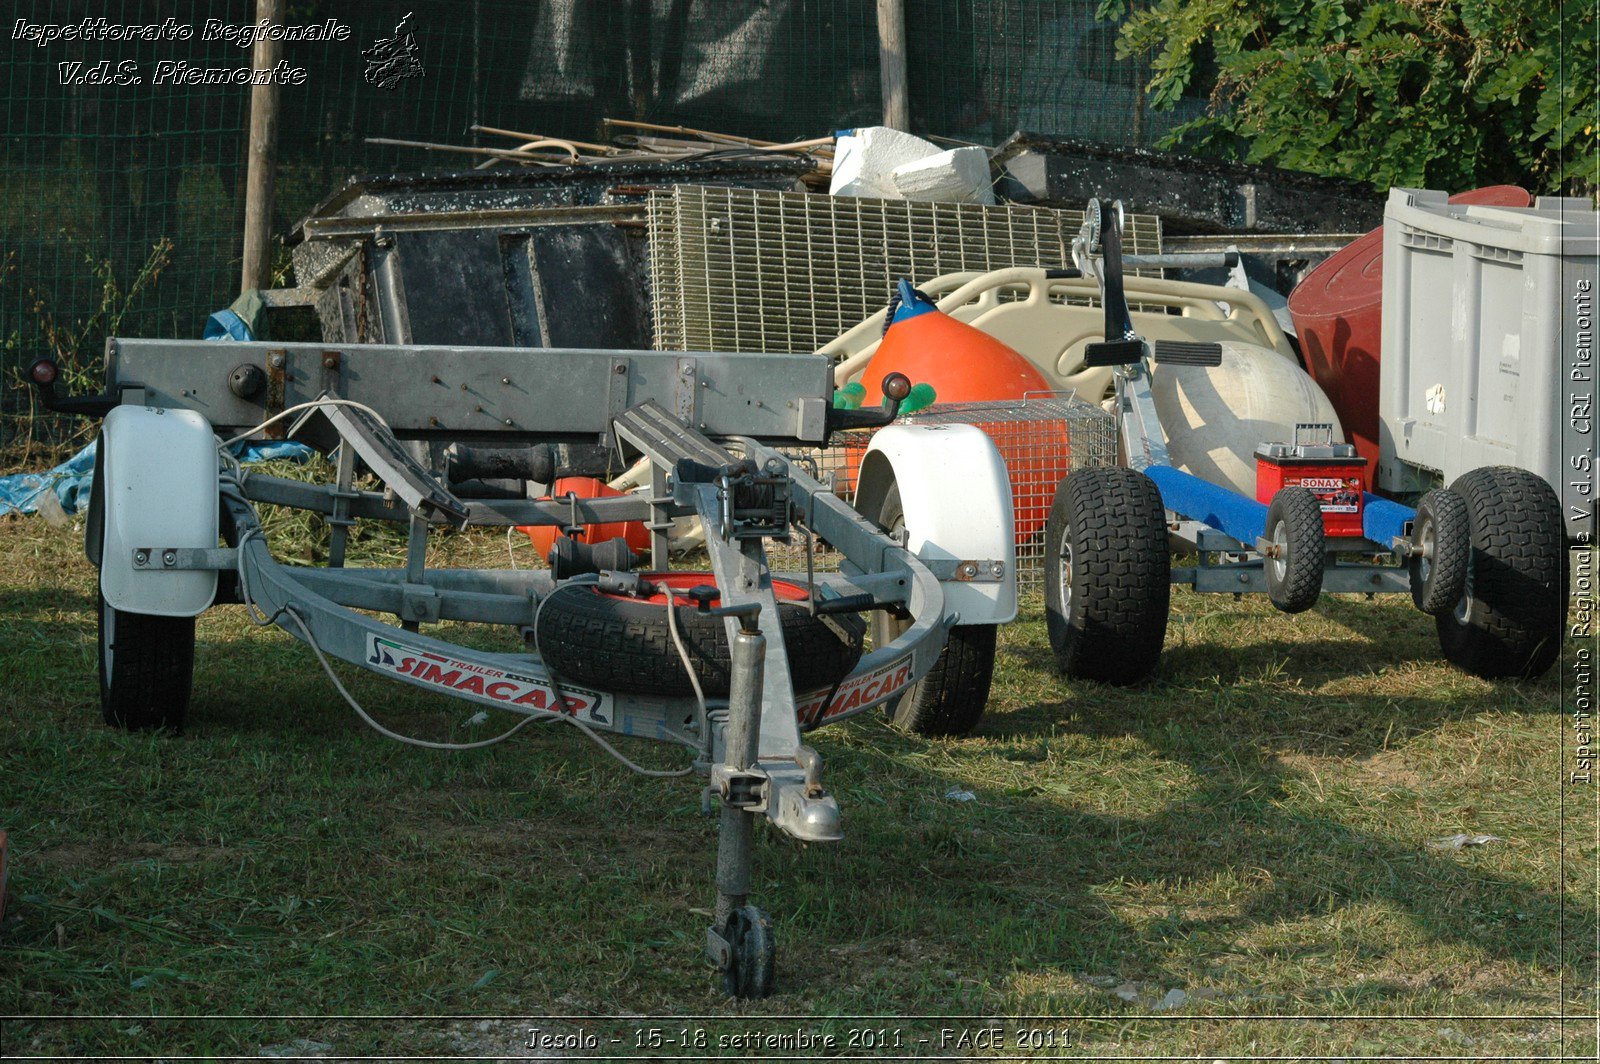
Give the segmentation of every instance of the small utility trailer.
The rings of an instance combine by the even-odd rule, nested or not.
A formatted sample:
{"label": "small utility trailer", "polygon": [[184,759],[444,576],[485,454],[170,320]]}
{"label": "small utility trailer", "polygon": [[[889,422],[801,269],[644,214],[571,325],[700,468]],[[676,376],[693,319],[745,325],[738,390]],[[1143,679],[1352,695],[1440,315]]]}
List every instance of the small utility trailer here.
{"label": "small utility trailer", "polygon": [[[1017,610],[1010,488],[1002,460],[986,436],[974,427],[890,425],[910,385],[901,375],[886,380],[880,409],[834,409],[831,361],[824,356],[112,339],[108,344],[106,392],[89,398],[57,396],[55,364],[38,361],[30,373],[51,409],[103,418],[85,545],[100,574],[99,661],[103,715],[113,726],[179,729],[189,701],[198,613],[231,602],[307,644],[339,693],[368,724],[392,738],[442,749],[489,745],[431,743],[396,734],[375,721],[337,679],[333,658],[439,694],[537,720],[567,720],[628,763],[604,736],[636,736],[688,748],[680,775],[699,772],[722,810],[708,953],[736,997],[770,994],[775,953],[769,919],[748,901],[755,816],[808,843],[841,840],[841,815],[805,733],[890,701],[915,709],[909,720],[926,733],[970,729],[986,701],[994,628]],[[430,535],[446,527],[553,525],[565,529],[643,521],[652,534],[648,568],[621,537],[597,544],[564,537],[549,570],[441,570],[424,564]],[[650,491],[613,498],[545,498],[504,484],[550,484],[567,448],[603,445],[651,464]],[[225,447],[234,440],[289,432],[334,457],[334,483],[307,483],[240,469]],[[852,507],[781,452],[824,444],[836,429],[878,426]],[[327,566],[287,566],[273,559],[254,504],[288,505],[324,515],[332,529]],[[394,522],[409,529],[404,568],[351,568],[344,563],[350,527],[359,518]],[[839,573],[772,574],[763,544],[793,537],[822,538],[846,559]],[[667,530],[690,514],[705,524],[710,573],[668,572]],[[523,652],[488,653],[440,637],[442,620],[505,626],[524,635]],[[950,639],[962,642],[961,677],[945,677],[941,654]],[[381,491],[359,487],[365,472],[381,480]],[[441,443],[446,468],[425,464]],[[868,618],[879,635],[864,651]]]}
{"label": "small utility trailer", "polygon": [[[1204,593],[1265,593],[1279,610],[1293,614],[1312,608],[1322,593],[1410,593],[1418,609],[1434,617],[1443,654],[1452,663],[1482,678],[1539,676],[1558,656],[1568,601],[1564,516],[1552,486],[1531,471],[1507,466],[1478,468],[1422,495],[1415,508],[1365,492],[1354,448],[1335,442],[1329,425],[1302,426],[1294,441],[1264,442],[1258,452],[1256,499],[1174,468],[1151,391],[1152,373],[1220,365],[1219,344],[1143,339],[1133,326],[1121,279],[1121,204],[1091,200],[1083,232],[1074,243],[1075,258],[1097,277],[1105,316],[1105,340],[1084,352],[1087,365],[1113,367],[1123,465],[1075,471],[1060,482],[1046,529],[1044,579],[1048,628],[1057,664],[1066,675],[1115,683],[1135,683],[1154,672],[1164,643],[1172,583]],[[1173,556],[1194,556],[1194,565],[1174,567]],[[1088,254],[1096,244],[1103,250],[1098,262]]]}

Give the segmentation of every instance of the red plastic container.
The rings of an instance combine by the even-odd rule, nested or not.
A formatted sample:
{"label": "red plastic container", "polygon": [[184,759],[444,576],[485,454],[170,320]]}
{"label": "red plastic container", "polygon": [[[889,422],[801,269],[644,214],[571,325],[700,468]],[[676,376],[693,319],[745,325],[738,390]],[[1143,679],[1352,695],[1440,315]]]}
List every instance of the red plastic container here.
{"label": "red plastic container", "polygon": [[1312,446],[1265,444],[1257,450],[1257,501],[1269,505],[1275,493],[1286,487],[1304,487],[1316,495],[1321,505],[1325,534],[1330,537],[1361,537],[1363,533],[1363,514],[1367,459],[1356,454],[1350,444],[1329,444]]}
{"label": "red plastic container", "polygon": [[[1288,302],[1307,371],[1328,396],[1348,437],[1371,470],[1379,460],[1379,400],[1382,281],[1382,227],[1377,228],[1336,253],[1312,270],[1290,295]],[[1518,186],[1499,185],[1454,195],[1450,202],[1525,208],[1532,203],[1530,194]]]}

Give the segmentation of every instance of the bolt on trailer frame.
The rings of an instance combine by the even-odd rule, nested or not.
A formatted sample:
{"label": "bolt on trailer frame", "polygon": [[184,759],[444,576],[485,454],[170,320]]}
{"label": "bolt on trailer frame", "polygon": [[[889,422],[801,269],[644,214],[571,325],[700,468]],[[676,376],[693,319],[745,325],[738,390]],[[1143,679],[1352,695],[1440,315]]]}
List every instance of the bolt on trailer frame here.
{"label": "bolt on trailer frame", "polygon": [[[771,922],[748,902],[754,816],[807,843],[841,840],[840,807],[823,786],[821,758],[804,742],[805,732],[887,702],[931,669],[957,621],[1008,621],[1016,610],[1008,490],[997,455],[992,504],[971,484],[959,507],[983,506],[998,549],[983,556],[950,554],[924,543],[919,557],[791,462],[775,446],[822,445],[833,430],[892,421],[909,382],[893,381],[880,411],[834,410],[830,362],[821,356],[112,339],[108,344],[106,392],[86,399],[56,396],[52,363],[35,363],[33,377],[54,409],[104,417],[86,549],[102,572],[102,676],[113,676],[118,632],[143,615],[195,615],[214,602],[237,602],[311,646],[335,683],[329,657],[431,691],[529,716],[565,717],[588,731],[688,745],[722,810],[716,869],[717,905],[706,948],[735,996],[764,996],[772,986]],[[723,618],[732,662],[725,699],[601,689],[558,678],[537,652],[539,612],[561,588],[618,573],[559,580],[548,570],[442,570],[425,565],[429,533],[444,527],[647,523],[654,569],[668,569],[666,531],[689,514],[702,520],[716,589],[699,589],[698,609]],[[418,461],[402,438],[532,449],[557,442],[610,440],[629,459],[644,456],[652,467],[649,492],[612,498],[464,498]],[[825,540],[844,556],[840,573],[805,573],[806,607],[815,616],[888,611],[911,622],[827,688],[795,691],[764,544],[793,534]],[[218,437],[262,433],[304,437],[336,458],[336,482],[316,485],[245,470],[219,457]],[[327,567],[286,566],[274,560],[253,508],[261,502],[322,513],[332,527]],[[345,566],[348,531],[355,519],[386,520],[409,529],[405,567],[378,569]],[[512,626],[531,638],[532,653],[489,653],[424,633],[420,626],[448,620]],[[992,453],[986,438],[973,432],[936,441]],[[363,490],[356,483],[357,462],[383,481],[384,491]],[[394,615],[395,625],[358,611]]]}

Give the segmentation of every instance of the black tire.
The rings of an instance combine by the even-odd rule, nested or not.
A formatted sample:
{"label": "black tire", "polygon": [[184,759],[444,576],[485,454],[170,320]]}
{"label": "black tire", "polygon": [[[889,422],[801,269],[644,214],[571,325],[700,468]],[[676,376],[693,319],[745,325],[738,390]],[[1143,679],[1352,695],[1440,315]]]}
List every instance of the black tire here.
{"label": "black tire", "polygon": [[1264,537],[1279,550],[1278,556],[1263,559],[1268,596],[1275,607],[1286,613],[1301,613],[1315,605],[1321,593],[1326,561],[1325,531],[1320,501],[1310,490],[1298,487],[1279,489],[1269,506]]}
{"label": "black tire", "polygon": [[1452,611],[1465,593],[1471,550],[1471,519],[1466,499],[1450,489],[1436,489],[1425,494],[1419,503],[1413,529],[1413,541],[1422,551],[1412,557],[1410,568],[1410,584],[1414,603],[1421,612],[1438,616]]}
{"label": "black tire", "polygon": [[1558,657],[1569,595],[1565,569],[1565,526],[1559,499],[1549,484],[1531,472],[1511,467],[1485,467],[1463,474],[1450,487],[1465,500],[1470,518],[1471,548],[1465,592],[1451,610],[1435,617],[1442,650],[1449,662],[1481,678],[1534,678],[1545,672]]}
{"label": "black tire", "polygon": [[746,905],[731,913],[721,933],[731,949],[730,965],[723,971],[723,987],[729,995],[741,1000],[764,999],[772,994],[775,981],[775,943],[770,919],[765,912],[753,905]]}
{"label": "black tire", "polygon": [[1083,469],[1068,475],[1057,488],[1046,529],[1044,575],[1047,629],[1058,670],[1067,677],[1123,685],[1137,683],[1155,672],[1164,643],[1170,607],[1170,551],[1164,507],[1157,487],[1146,475],[1123,467]]}
{"label": "black tire", "polygon": [[722,972],[722,989],[743,1002],[772,996],[774,976],[778,973],[778,942],[774,941],[771,918],[755,906],[742,906],[728,914],[728,920],[722,929],[722,937],[730,949],[730,962]]}
{"label": "black tire", "polygon": [[158,616],[126,612],[111,607],[101,595],[99,599],[98,653],[101,705],[106,724],[126,730],[166,729],[175,733],[181,731],[191,697],[195,636],[195,618]]}
{"label": "black tire", "polygon": [[[979,723],[986,707],[992,681],[997,639],[997,625],[957,625],[948,630],[945,645],[931,670],[887,707],[895,727],[926,737],[958,736],[970,733]],[[898,484],[892,484],[878,513],[878,524],[892,535],[904,529],[904,511]],[[884,646],[910,627],[911,620],[896,618],[880,611],[872,616],[874,646]]]}
{"label": "black tire", "polygon": [[[537,619],[537,645],[542,658],[560,677],[608,691],[687,696],[694,692],[669,629],[665,604],[604,594],[592,584],[569,585],[544,601]],[[779,615],[795,691],[806,692],[831,686],[851,671],[861,656],[862,621],[845,615],[814,619],[803,604],[779,600]],[[720,697],[729,693],[731,666],[725,619],[700,612],[679,591],[676,617],[682,638],[706,695]],[[715,584],[713,575],[696,574],[698,584]]]}

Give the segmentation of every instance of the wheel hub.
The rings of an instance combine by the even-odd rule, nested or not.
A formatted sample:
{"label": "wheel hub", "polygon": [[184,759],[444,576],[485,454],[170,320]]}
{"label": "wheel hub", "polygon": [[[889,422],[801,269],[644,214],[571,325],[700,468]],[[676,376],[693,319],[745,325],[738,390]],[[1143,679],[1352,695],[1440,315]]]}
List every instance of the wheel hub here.
{"label": "wheel hub", "polygon": [[1287,568],[1288,538],[1287,522],[1279,521],[1273,528],[1270,535],[1270,541],[1274,549],[1272,554],[1265,562],[1271,569],[1271,574],[1275,581],[1282,581],[1286,578]]}
{"label": "wheel hub", "polygon": [[1063,617],[1070,617],[1073,601],[1073,585],[1072,570],[1073,554],[1071,544],[1064,539],[1060,547],[1058,559],[1058,604]]}

